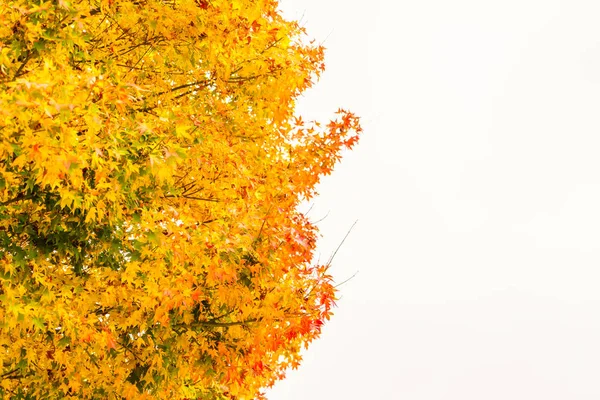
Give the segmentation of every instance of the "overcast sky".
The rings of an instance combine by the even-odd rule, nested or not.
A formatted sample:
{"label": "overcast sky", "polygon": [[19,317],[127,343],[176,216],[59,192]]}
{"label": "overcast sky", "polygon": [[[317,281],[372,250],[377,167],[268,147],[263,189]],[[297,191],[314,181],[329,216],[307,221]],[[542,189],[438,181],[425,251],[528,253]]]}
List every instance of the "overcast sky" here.
{"label": "overcast sky", "polygon": [[600,399],[600,41],[600,2],[572,0],[449,1],[445,0],[283,0],[282,7],[289,19],[302,19],[310,35],[327,46],[327,70],[319,84],[304,96],[297,110],[307,119],[328,119],[339,106],[361,115],[365,131],[361,142],[323,182],[310,215],[318,221],[323,236],[319,249],[323,260],[330,255],[355,220],[359,222],[336,257],[332,273],[340,282],[359,271],[354,279],[340,287],[342,297],[331,321],[325,326],[322,337],[305,352],[303,365],[268,392],[269,400],[397,399],[418,400],[454,399],[459,400],[575,400]]}

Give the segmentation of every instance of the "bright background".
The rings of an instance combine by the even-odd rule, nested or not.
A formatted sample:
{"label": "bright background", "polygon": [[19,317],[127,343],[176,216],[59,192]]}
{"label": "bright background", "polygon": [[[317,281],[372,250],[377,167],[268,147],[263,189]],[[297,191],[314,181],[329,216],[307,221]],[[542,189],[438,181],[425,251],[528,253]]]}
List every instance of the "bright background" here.
{"label": "bright background", "polygon": [[599,1],[559,0],[451,0],[284,0],[281,7],[289,18],[302,20],[310,36],[326,44],[328,69],[319,84],[303,98],[298,111],[307,119],[328,120],[339,106],[361,114],[365,131],[361,142],[323,182],[311,213],[313,220],[321,219],[320,259],[327,259],[356,219],[358,223],[334,260],[333,273],[339,283],[359,270],[357,277],[340,287],[342,297],[332,320],[325,327],[322,337],[305,352],[303,365],[267,393],[270,400],[439,399],[474,400],[514,399],[575,400],[600,399],[600,110],[600,5]]}

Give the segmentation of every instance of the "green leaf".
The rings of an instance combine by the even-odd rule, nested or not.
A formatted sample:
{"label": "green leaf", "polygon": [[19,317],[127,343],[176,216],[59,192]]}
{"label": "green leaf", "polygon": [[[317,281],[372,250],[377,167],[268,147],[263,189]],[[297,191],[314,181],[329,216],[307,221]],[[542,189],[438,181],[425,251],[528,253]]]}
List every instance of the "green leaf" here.
{"label": "green leaf", "polygon": [[71,338],[68,336],[64,336],[58,341],[58,345],[62,347],[65,347],[71,344]]}
{"label": "green leaf", "polygon": [[39,329],[41,330],[45,330],[46,328],[44,319],[40,317],[34,317],[32,320],[33,324]]}
{"label": "green leaf", "polygon": [[147,238],[148,242],[158,245],[160,245],[160,239],[159,235],[155,232],[154,232],[151,231],[146,233]]}

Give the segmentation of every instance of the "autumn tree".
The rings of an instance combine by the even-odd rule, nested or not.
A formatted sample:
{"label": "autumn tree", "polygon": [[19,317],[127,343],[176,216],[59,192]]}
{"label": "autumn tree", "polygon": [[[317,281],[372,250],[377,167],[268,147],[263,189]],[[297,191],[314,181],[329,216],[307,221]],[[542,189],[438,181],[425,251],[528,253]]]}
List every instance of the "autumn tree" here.
{"label": "autumn tree", "polygon": [[0,0],[0,358],[2,362],[0,392],[4,398],[26,399],[91,398],[252,399],[300,361],[299,350],[317,337],[329,315],[336,295],[327,266],[312,264],[317,228],[298,209],[298,204],[314,196],[320,176],[330,173],[342,150],[355,145],[360,129],[356,116],[340,110],[336,118],[327,124],[306,123],[294,113],[295,101],[323,72],[323,48],[306,40],[303,28],[281,16],[276,0]]}

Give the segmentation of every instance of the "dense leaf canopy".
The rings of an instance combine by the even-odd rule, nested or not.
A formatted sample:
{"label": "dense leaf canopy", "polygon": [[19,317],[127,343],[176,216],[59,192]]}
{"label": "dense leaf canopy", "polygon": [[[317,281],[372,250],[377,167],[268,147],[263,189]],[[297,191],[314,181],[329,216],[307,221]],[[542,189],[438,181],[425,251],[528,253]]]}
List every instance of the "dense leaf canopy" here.
{"label": "dense leaf canopy", "polygon": [[317,229],[298,209],[299,203],[312,197],[320,177],[331,172],[343,149],[353,147],[361,130],[356,117],[342,110],[329,124],[306,123],[294,113],[295,100],[323,71],[323,48],[306,40],[302,27],[281,17],[276,0],[0,0],[0,326],[1,394],[8,398],[222,398],[253,399],[299,361],[299,349],[319,335],[323,322],[329,318],[336,293],[325,265],[312,264]]}

